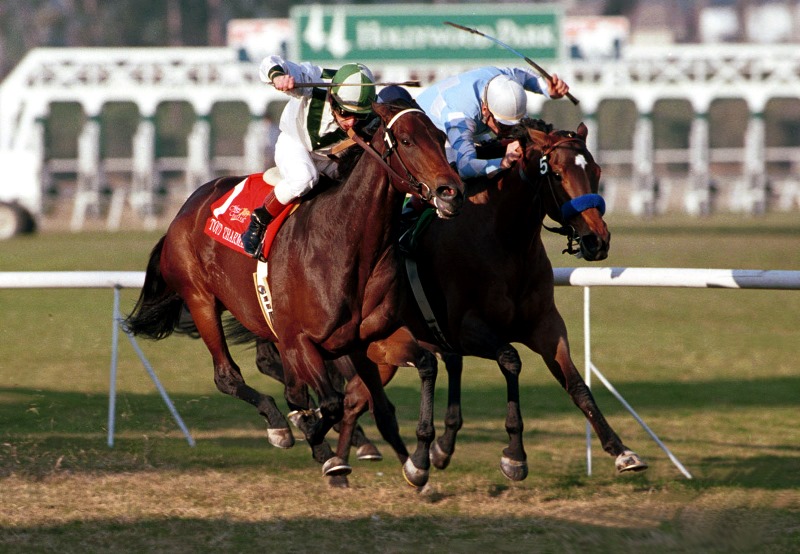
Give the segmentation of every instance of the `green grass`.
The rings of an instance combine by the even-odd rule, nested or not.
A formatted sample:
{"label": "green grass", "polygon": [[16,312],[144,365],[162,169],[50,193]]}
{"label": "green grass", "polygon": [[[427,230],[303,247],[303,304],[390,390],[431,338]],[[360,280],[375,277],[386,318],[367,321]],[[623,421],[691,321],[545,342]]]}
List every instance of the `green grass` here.
{"label": "green grass", "polygon": [[[398,464],[383,441],[376,440],[387,459],[375,464],[356,463],[349,491],[328,489],[304,444],[283,452],[266,445],[263,423],[251,407],[216,392],[210,359],[201,342],[178,337],[140,344],[198,443],[190,449],[127,341],[120,338],[116,447],[106,447],[112,300],[111,290],[0,290],[0,551],[248,551],[303,552],[314,549],[338,552],[388,551],[609,552],[642,548],[654,552],[796,552],[800,539],[800,434],[796,423],[800,398],[800,370],[795,362],[800,292],[599,287],[592,289],[592,360],[694,476],[687,481],[628,413],[595,379],[593,389],[599,405],[619,435],[652,465],[646,473],[616,477],[612,460],[592,437],[592,477],[586,475],[583,418],[534,354],[523,349],[522,402],[530,476],[522,483],[508,483],[497,469],[504,443],[505,386],[493,361],[470,359],[466,365],[463,402],[466,421],[450,468],[432,473],[430,485],[420,494],[403,483]],[[800,270],[800,229],[795,213],[758,218],[727,216],[703,220],[607,218],[613,235],[611,257],[601,265],[621,267],[690,267]],[[159,233],[41,234],[0,243],[0,270],[142,270]],[[419,399],[418,380],[413,369],[403,369],[388,388],[408,444],[412,446]],[[556,299],[568,325],[577,366],[583,366],[582,293],[578,288],[558,287]],[[242,347],[233,350],[248,382],[282,401],[282,389],[256,372],[253,351]],[[563,238],[546,236],[554,266],[581,266],[587,263],[559,255]],[[441,424],[446,378],[442,371],[437,387],[437,423]],[[122,310],[130,310],[139,291],[122,290]],[[366,432],[377,439],[375,428],[366,417]]]}

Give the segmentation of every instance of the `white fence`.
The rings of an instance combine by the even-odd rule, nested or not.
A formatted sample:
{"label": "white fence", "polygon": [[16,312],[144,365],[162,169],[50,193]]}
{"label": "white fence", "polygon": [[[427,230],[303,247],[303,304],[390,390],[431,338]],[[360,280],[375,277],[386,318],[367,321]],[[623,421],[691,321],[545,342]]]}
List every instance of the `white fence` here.
{"label": "white fence", "polygon": [[[626,286],[749,289],[800,290],[800,271],[715,269],[582,267],[578,268],[554,268],[554,277],[556,286],[584,286],[584,343],[585,381],[590,387],[592,375],[596,375],[610,393],[615,396],[665,453],[686,478],[692,479],[691,474],[638,415],[592,362],[591,357],[590,288],[597,286]],[[145,272],[81,271],[64,271],[60,272],[0,272],[0,288],[111,288],[115,291],[112,318],[112,357],[111,361],[108,427],[108,445],[113,447],[118,349],[118,337],[122,319],[119,307],[119,292],[121,288],[142,288]],[[125,333],[190,445],[195,443],[184,423],[133,336]],[[587,473],[591,476],[591,426],[586,423]]]}

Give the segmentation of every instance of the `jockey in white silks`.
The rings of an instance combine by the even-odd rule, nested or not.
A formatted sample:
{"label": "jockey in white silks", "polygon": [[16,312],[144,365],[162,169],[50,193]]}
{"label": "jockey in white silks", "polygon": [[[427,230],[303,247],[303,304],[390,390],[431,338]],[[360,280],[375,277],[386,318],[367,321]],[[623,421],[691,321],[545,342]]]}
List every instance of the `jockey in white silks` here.
{"label": "jockey in white silks", "polygon": [[[262,61],[259,72],[261,80],[286,93],[291,97],[282,113],[279,125],[280,132],[275,147],[275,163],[282,177],[265,199],[264,206],[254,209],[248,229],[241,236],[245,252],[255,257],[260,256],[261,244],[267,224],[293,201],[309,192],[317,183],[321,174],[337,179],[337,162],[329,157],[333,148],[348,139],[347,131],[354,129],[373,117],[372,103],[376,98],[374,79],[370,70],[362,64],[348,63],[335,72],[307,63],[298,64],[287,61],[278,56],[269,56]],[[319,82],[330,78],[333,88],[299,87],[297,84]]]}

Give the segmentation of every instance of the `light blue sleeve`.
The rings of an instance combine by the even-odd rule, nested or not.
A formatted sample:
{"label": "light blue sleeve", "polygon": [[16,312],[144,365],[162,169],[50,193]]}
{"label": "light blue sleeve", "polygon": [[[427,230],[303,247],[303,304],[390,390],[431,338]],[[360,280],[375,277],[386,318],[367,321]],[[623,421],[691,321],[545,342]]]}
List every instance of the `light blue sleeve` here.
{"label": "light blue sleeve", "polygon": [[536,73],[527,69],[513,67],[515,68],[504,68],[500,71],[507,75],[519,83],[526,90],[534,93],[541,94],[547,98],[550,98],[549,94],[547,81],[542,77]]}
{"label": "light blue sleeve", "polygon": [[451,113],[445,123],[445,130],[448,141],[456,156],[456,167],[460,177],[466,179],[484,176],[490,176],[499,171],[502,158],[494,159],[479,159],[477,155],[474,135],[476,124],[474,120]]}

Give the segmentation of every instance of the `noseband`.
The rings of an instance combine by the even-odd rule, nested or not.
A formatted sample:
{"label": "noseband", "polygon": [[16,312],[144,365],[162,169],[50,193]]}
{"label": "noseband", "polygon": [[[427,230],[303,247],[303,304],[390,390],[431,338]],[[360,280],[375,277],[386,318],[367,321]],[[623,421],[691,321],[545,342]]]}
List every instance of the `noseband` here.
{"label": "noseband", "polygon": [[[543,225],[547,230],[567,237],[568,246],[562,253],[576,254],[580,252],[574,245],[580,245],[580,237],[575,229],[567,223],[571,218],[591,208],[596,208],[603,216],[606,208],[604,199],[599,194],[588,193],[569,200],[560,206],[561,218],[562,216],[561,227],[556,228]],[[553,181],[554,175],[549,162],[549,155],[557,148],[570,143],[579,143],[582,147],[584,142],[574,137],[566,137],[555,142],[542,152],[538,165],[540,176],[545,178],[549,189],[556,203],[558,202]],[[522,180],[528,183],[532,182],[525,171],[526,165],[523,160],[519,165],[519,174]]]}
{"label": "noseband", "polygon": [[[392,178],[402,183],[428,203],[433,197],[433,194],[429,186],[425,183],[418,180],[408,169],[403,161],[397,148],[397,142],[391,129],[394,124],[400,117],[406,114],[415,112],[424,113],[423,110],[415,108],[408,108],[401,111],[394,115],[390,121],[385,125],[383,138],[387,148],[382,155],[375,150],[372,145],[363,140],[357,133],[353,132],[350,137],[369,154],[376,158]],[[393,153],[397,154],[396,158],[406,174],[404,178],[386,161]]]}

